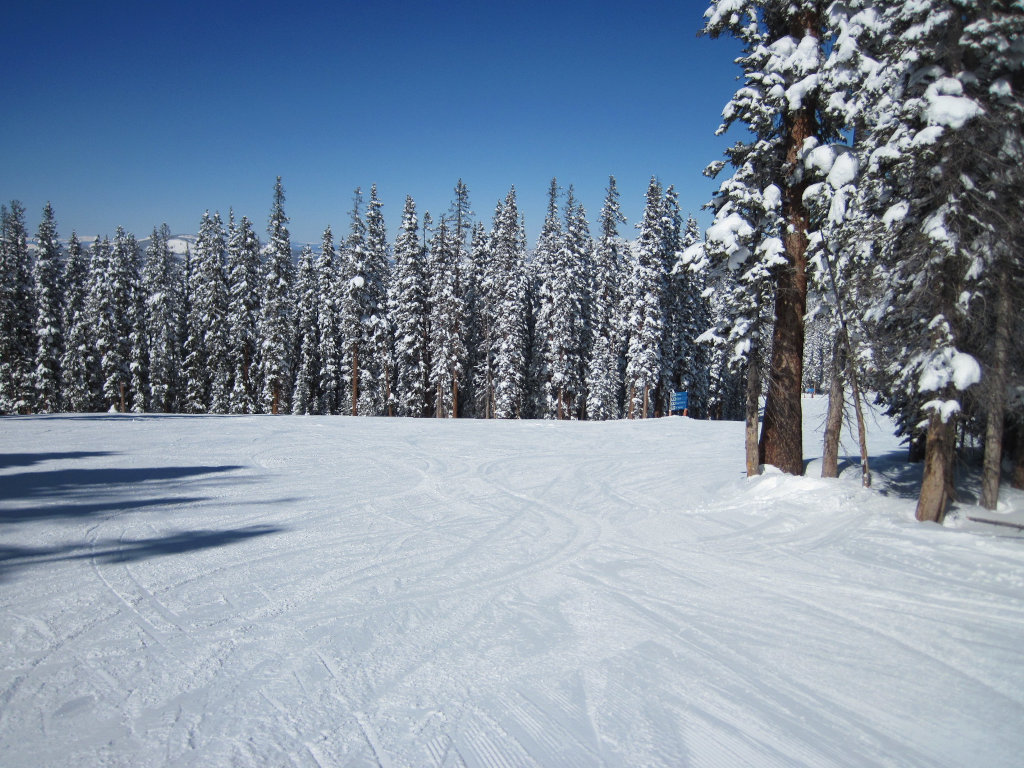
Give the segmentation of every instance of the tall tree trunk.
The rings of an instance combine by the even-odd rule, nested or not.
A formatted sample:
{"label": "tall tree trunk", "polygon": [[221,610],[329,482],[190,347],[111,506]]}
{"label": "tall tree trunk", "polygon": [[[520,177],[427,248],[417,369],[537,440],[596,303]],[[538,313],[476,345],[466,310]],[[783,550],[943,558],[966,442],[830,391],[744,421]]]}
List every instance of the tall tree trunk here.
{"label": "tall tree trunk", "polygon": [[1016,439],[1014,469],[1011,482],[1012,487],[1019,490],[1024,490],[1024,425],[1018,425],[1016,432]]}
{"label": "tall tree trunk", "polygon": [[[771,464],[788,473],[798,475],[803,474],[802,435],[802,373],[804,346],[804,320],[807,294],[806,251],[808,243],[809,214],[802,201],[807,181],[784,184],[783,214],[786,224],[783,240],[787,263],[779,268],[776,274],[776,302],[767,398],[761,436],[760,451],[763,463]],[[785,114],[784,121],[786,140],[786,166],[792,169],[798,162],[806,140],[817,134],[814,103],[805,102],[801,109]],[[818,37],[820,25],[819,15],[815,10],[794,15],[791,33],[798,41],[805,36]]]}
{"label": "tall tree trunk", "polygon": [[[858,429],[858,440],[860,448],[861,462],[862,486],[867,488],[871,486],[871,478],[866,438],[866,426],[863,411],[861,393],[856,373],[853,367],[853,359],[852,354],[848,359],[848,372],[851,383]],[[848,334],[844,333],[847,339],[848,352],[850,352]]]}
{"label": "tall tree trunk", "polygon": [[649,385],[645,384],[644,386],[643,401],[643,411],[640,418],[646,419],[647,417],[649,407],[650,389]]}
{"label": "tall tree trunk", "polygon": [[1006,371],[1010,344],[1011,322],[1009,279],[997,279],[998,289],[995,316],[996,325],[992,351],[992,362],[989,374],[986,393],[987,405],[987,420],[980,503],[985,509],[993,510],[997,508],[1001,470],[1006,391]]}
{"label": "tall tree trunk", "polygon": [[752,350],[748,359],[745,410],[745,433],[746,467],[748,477],[756,476],[761,474],[760,456],[758,441],[758,418],[761,384],[756,350]]}
{"label": "tall tree trunk", "polygon": [[845,405],[844,370],[846,366],[845,346],[842,344],[841,333],[837,332],[833,347],[832,374],[829,395],[829,401],[824,438],[822,471],[820,475],[824,478],[838,478],[838,454],[843,414]]}
{"label": "tall tree trunk", "polygon": [[953,496],[952,469],[952,461],[954,450],[955,430],[953,421],[944,422],[939,414],[933,412],[930,417],[926,441],[924,474],[916,512],[916,520],[942,523]]}
{"label": "tall tree trunk", "polygon": [[352,397],[351,416],[358,416],[359,370],[359,365],[358,346],[354,344],[352,348]]}
{"label": "tall tree trunk", "polygon": [[458,419],[458,407],[459,387],[456,369],[453,367],[452,374],[452,394],[453,398],[452,411],[452,419]]}
{"label": "tall tree trunk", "polygon": [[635,381],[630,384],[629,399],[628,418],[631,420],[635,418],[634,414],[635,410],[634,404],[635,392]]}
{"label": "tall tree trunk", "polygon": [[124,382],[119,383],[120,403],[120,413],[127,413],[126,404],[126,386]]}

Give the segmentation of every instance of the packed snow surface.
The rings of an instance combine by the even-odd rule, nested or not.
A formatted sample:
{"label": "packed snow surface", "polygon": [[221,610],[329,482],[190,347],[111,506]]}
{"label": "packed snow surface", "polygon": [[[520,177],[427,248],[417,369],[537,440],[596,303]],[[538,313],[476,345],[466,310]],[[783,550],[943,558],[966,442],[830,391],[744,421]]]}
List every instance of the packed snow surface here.
{"label": "packed snow surface", "polygon": [[[545,423],[291,417],[215,417],[84,415],[2,419],[0,446],[0,766],[25,766],[1018,766],[1024,747],[1024,544],[1014,529],[967,522],[965,508],[945,527],[913,522],[915,480],[884,422],[870,420],[876,490],[863,490],[851,458],[839,480],[820,480],[817,459],[803,479],[771,472],[750,481],[742,475],[742,425],[677,418],[615,423]],[[805,399],[808,455],[819,455],[823,399]],[[1023,507],[1019,494],[1006,493],[994,517],[1005,520]]]}

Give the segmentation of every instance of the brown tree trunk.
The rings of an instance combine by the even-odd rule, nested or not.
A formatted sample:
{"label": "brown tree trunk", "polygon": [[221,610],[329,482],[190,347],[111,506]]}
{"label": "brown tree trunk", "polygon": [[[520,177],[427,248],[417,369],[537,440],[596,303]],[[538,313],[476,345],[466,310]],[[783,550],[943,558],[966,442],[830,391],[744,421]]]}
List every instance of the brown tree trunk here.
{"label": "brown tree trunk", "polygon": [[452,417],[454,419],[458,418],[458,403],[459,389],[456,371],[453,367],[452,376],[453,374],[452,391],[453,398]]}
{"label": "brown tree trunk", "polygon": [[351,416],[358,416],[359,365],[358,354],[358,346],[353,344],[352,351],[352,397]]}
{"label": "brown tree trunk", "polygon": [[560,387],[558,391],[557,408],[557,420],[564,420],[563,401],[563,391]]}
{"label": "brown tree trunk", "polygon": [[[771,464],[788,473],[798,475],[803,474],[802,435],[802,369],[804,346],[804,319],[807,293],[806,252],[808,241],[809,215],[803,203],[806,181],[784,185],[783,200],[783,215],[786,225],[783,241],[787,263],[776,271],[776,302],[767,398],[762,428],[760,448],[762,463]],[[798,163],[805,141],[817,134],[814,104],[806,101],[800,109],[784,115],[784,127],[786,138],[786,164],[790,169]],[[794,15],[791,32],[798,41],[806,35],[818,36],[820,24],[818,13],[810,11]]]}
{"label": "brown tree trunk", "polygon": [[953,496],[952,468],[955,434],[953,422],[944,422],[938,413],[931,413],[926,441],[924,474],[916,512],[916,520],[942,523]]}
{"label": "brown tree trunk", "polygon": [[746,395],[745,406],[745,434],[746,468],[748,477],[756,476],[761,474],[760,455],[758,441],[758,418],[761,384],[756,352],[752,352],[748,360]]}
{"label": "brown tree trunk", "polygon": [[119,383],[120,403],[120,413],[126,413],[126,386],[124,382]]}
{"label": "brown tree trunk", "polygon": [[645,384],[644,386],[643,401],[643,411],[640,418],[646,419],[647,417],[649,406],[650,389],[649,385]]}
{"label": "brown tree trunk", "polygon": [[1024,425],[1019,425],[1016,434],[1016,445],[1014,469],[1011,482],[1012,487],[1019,490],[1024,490]]}
{"label": "brown tree trunk", "polygon": [[629,399],[628,418],[632,420],[635,418],[635,409],[634,405],[635,391],[635,382],[630,384]]}
{"label": "brown tree trunk", "polygon": [[846,364],[845,348],[841,340],[841,334],[837,333],[833,348],[832,375],[829,393],[829,401],[824,438],[822,471],[820,475],[824,478],[838,478],[838,452],[845,401],[845,393],[843,375]]}
{"label": "brown tree trunk", "polygon": [[992,360],[986,392],[988,402],[985,445],[980,503],[982,507],[993,511],[997,507],[1000,483],[1006,391],[1006,370],[1010,344],[1011,316],[1009,280],[1002,279],[998,281],[997,301],[995,311],[996,327],[992,350]]}
{"label": "brown tree trunk", "polygon": [[277,415],[279,412],[279,394],[280,390],[279,385],[275,383],[273,388],[272,405],[272,409],[271,411],[272,415]]}

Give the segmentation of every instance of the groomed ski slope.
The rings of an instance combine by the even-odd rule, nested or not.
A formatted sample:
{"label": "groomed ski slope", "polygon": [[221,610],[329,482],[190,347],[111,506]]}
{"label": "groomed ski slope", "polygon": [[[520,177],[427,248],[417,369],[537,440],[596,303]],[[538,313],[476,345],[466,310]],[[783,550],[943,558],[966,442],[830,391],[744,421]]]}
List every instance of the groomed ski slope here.
{"label": "groomed ski slope", "polygon": [[[836,482],[771,474],[750,481],[742,476],[742,425],[679,418],[615,423],[543,423],[294,417],[93,416],[3,418],[0,425],[0,758],[1,766],[814,766],[1020,766],[1024,751],[1024,543],[1012,530],[954,520],[944,528],[913,522],[914,475],[884,422],[871,419],[871,451],[882,471],[872,492],[861,489],[856,466]],[[806,455],[819,455],[823,399],[806,400]],[[1024,508],[1020,494],[1009,492],[998,515]]]}

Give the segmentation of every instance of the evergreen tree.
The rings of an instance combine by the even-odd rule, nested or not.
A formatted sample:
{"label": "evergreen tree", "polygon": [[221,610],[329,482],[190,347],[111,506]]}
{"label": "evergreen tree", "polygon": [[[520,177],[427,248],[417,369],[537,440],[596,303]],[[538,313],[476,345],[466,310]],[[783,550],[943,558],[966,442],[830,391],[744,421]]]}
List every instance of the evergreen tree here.
{"label": "evergreen tree", "polygon": [[146,250],[146,259],[142,274],[142,292],[145,303],[145,322],[148,341],[148,364],[150,399],[150,409],[156,412],[171,413],[178,409],[180,392],[181,342],[179,335],[182,323],[180,290],[181,282],[178,266],[169,244],[170,230],[165,223],[158,229],[154,228],[150,242]]}
{"label": "evergreen tree", "polygon": [[528,301],[525,256],[525,237],[517,203],[514,186],[509,192],[504,202],[498,205],[490,239],[493,267],[493,272],[488,277],[488,292],[494,298],[493,331],[491,335],[491,360],[493,415],[498,418],[523,418],[526,404],[527,390],[527,370],[529,350]]}
{"label": "evergreen tree", "polygon": [[357,188],[354,193],[352,209],[350,215],[350,231],[343,249],[342,258],[339,324],[339,337],[341,341],[343,375],[346,409],[354,416],[359,415],[360,383],[363,377],[361,370],[361,356],[363,344],[363,327],[367,263],[366,246],[366,226],[362,212],[363,200],[361,189]]}
{"label": "evergreen tree", "polygon": [[7,413],[25,412],[31,409],[33,398],[33,373],[36,349],[33,326],[35,317],[31,261],[23,206],[17,201],[12,201],[9,210],[5,205],[0,210],[0,412]]}
{"label": "evergreen tree", "polygon": [[118,226],[112,246],[106,239],[94,249],[92,258],[94,268],[93,305],[96,347],[100,362],[101,394],[103,407],[109,410],[127,411],[131,393],[129,389],[131,378],[129,367],[133,316],[133,291],[137,278],[133,272],[138,259],[138,246],[133,236]]}
{"label": "evergreen tree", "polygon": [[90,261],[74,231],[69,241],[62,282],[63,308],[63,326],[66,335],[64,351],[61,362],[63,385],[63,407],[70,411],[80,412],[91,411],[97,407],[97,393],[94,387],[98,362],[94,354],[93,325],[89,302],[90,288]]}
{"label": "evergreen tree", "polygon": [[426,252],[419,239],[419,224],[413,199],[407,196],[400,231],[394,247],[395,260],[394,273],[389,299],[395,339],[395,389],[397,414],[404,416],[427,416],[430,367],[428,347],[429,308],[428,293],[430,289],[426,261]]}
{"label": "evergreen tree", "polygon": [[144,412],[150,407],[150,390],[149,367],[150,344],[147,325],[146,298],[142,289],[143,260],[141,250],[136,242],[132,250],[131,281],[129,311],[129,324],[130,328],[128,361],[129,375],[130,411],[138,413]]}
{"label": "evergreen tree", "polygon": [[229,228],[227,267],[228,310],[227,315],[228,339],[228,355],[231,374],[230,413],[255,413],[260,410],[259,351],[260,286],[262,275],[259,240],[249,219],[243,216],[237,227],[233,226]]}
{"label": "evergreen tree", "polygon": [[34,264],[33,275],[36,349],[34,377],[35,399],[35,411],[43,413],[56,412],[60,407],[60,390],[61,386],[60,363],[63,350],[63,332],[61,298],[61,252],[57,237],[56,224],[52,207],[48,202],[45,207],[37,238],[39,251]]}
{"label": "evergreen tree", "polygon": [[341,351],[339,344],[339,322],[340,294],[339,275],[332,230],[328,225],[323,234],[321,251],[315,265],[316,273],[318,304],[317,320],[318,324],[320,371],[319,391],[321,399],[320,408],[323,414],[338,414],[342,406]]}
{"label": "evergreen tree", "polygon": [[[890,409],[898,415],[904,433],[913,435],[923,421],[927,424],[924,478],[917,511],[918,519],[941,521],[953,495],[952,470],[955,434],[971,397],[967,390],[981,379],[980,361],[991,348],[994,378],[1005,377],[1009,343],[989,343],[1014,336],[1009,297],[1021,284],[1019,262],[1007,247],[1020,232],[1022,175],[1021,98],[1018,83],[1024,52],[1010,42],[1021,37],[1023,12],[1013,4],[934,0],[920,3],[902,2],[837,19],[844,30],[844,56],[852,48],[864,64],[863,87],[843,103],[862,137],[854,147],[861,174],[854,199],[861,215],[851,217],[851,227],[860,225],[859,237],[874,244],[871,261],[861,265],[879,287],[867,313],[879,357],[886,360]],[[1006,386],[991,387],[987,409],[994,413],[987,501],[994,504]],[[971,342],[977,327],[984,342]]]}
{"label": "evergreen tree", "polygon": [[269,240],[263,278],[263,292],[259,320],[260,354],[262,393],[262,408],[274,414],[287,411],[289,407],[288,398],[291,392],[293,357],[293,309],[291,304],[293,268],[289,233],[287,227],[288,220],[284,211],[284,193],[279,176],[275,186],[273,203],[268,226]]}
{"label": "evergreen tree", "polygon": [[300,254],[298,275],[295,285],[297,363],[295,373],[295,382],[292,400],[292,412],[296,415],[305,415],[319,412],[321,399],[319,388],[322,375],[320,364],[320,348],[318,308],[319,298],[317,275],[312,249],[307,244]]}
{"label": "evergreen tree", "polygon": [[429,340],[428,347],[430,366],[429,380],[434,392],[435,415],[439,418],[458,417],[458,388],[463,376],[466,353],[463,335],[465,322],[465,309],[460,290],[459,249],[455,232],[449,229],[447,218],[443,216],[431,245],[428,263],[430,284],[429,319]]}
{"label": "evergreen tree", "polygon": [[376,185],[372,185],[366,216],[366,269],[364,273],[363,300],[363,337],[365,353],[362,369],[365,378],[361,385],[361,411],[366,415],[394,414],[394,405],[392,393],[393,364],[392,359],[392,333],[388,319],[387,304],[388,285],[390,280],[390,256],[385,222],[382,213],[382,204],[378,197]]}
{"label": "evergreen tree", "polygon": [[230,392],[229,388],[230,364],[228,356],[228,327],[227,323],[228,295],[224,268],[225,262],[226,236],[219,214],[210,215],[208,210],[203,217],[192,261],[189,308],[186,318],[187,335],[185,344],[186,408],[189,413],[228,413]]}
{"label": "evergreen tree", "polygon": [[621,347],[619,323],[619,310],[622,305],[621,283],[623,276],[627,246],[619,235],[618,226],[626,221],[621,211],[615,177],[611,176],[601,215],[601,233],[594,250],[590,292],[592,297],[590,317],[590,325],[593,341],[589,358],[587,378],[587,418],[599,420],[614,419],[620,416],[621,364]]}
{"label": "evergreen tree", "polygon": [[[751,308],[735,327],[749,350],[762,333],[761,315],[762,274],[774,294],[775,304],[768,393],[759,448],[760,459],[794,475],[803,473],[801,384],[807,287],[807,248],[811,232],[804,196],[808,183],[801,166],[806,143],[833,140],[837,131],[819,107],[828,100],[821,88],[824,2],[820,0],[714,0],[706,13],[705,35],[731,34],[743,42],[745,51],[739,59],[746,80],[725,109],[721,133],[738,120],[746,124],[754,137],[734,145],[726,153],[736,172],[718,191],[716,222],[708,236],[722,244],[710,252],[748,277],[733,284],[742,290],[753,289],[755,302],[733,302]],[[710,165],[708,175],[717,175],[723,164]]]}
{"label": "evergreen tree", "polygon": [[629,418],[645,418],[651,415],[655,404],[653,396],[662,380],[663,354],[666,314],[665,306],[667,279],[665,248],[668,238],[665,229],[665,207],[662,187],[656,178],[651,178],[628,285],[626,321],[628,336],[626,378]]}
{"label": "evergreen tree", "polygon": [[557,290],[561,276],[558,271],[564,266],[561,258],[564,252],[564,235],[558,207],[559,186],[554,177],[549,185],[547,213],[533,258],[533,270],[536,277],[535,330],[536,345],[532,352],[532,379],[536,382],[538,399],[536,407],[540,415],[546,418],[561,417],[563,404],[559,397],[557,386],[553,381],[555,359],[559,354],[559,340],[556,340],[558,302],[564,298],[558,294]]}

